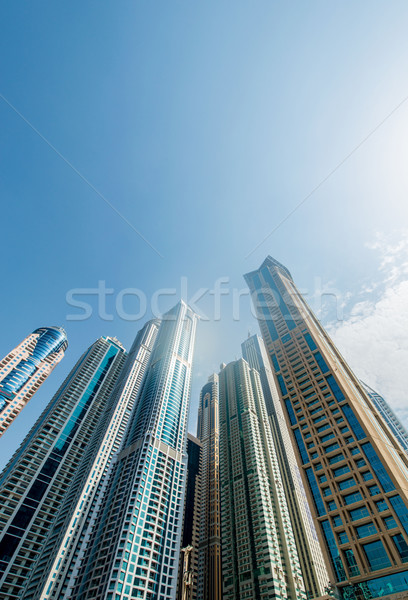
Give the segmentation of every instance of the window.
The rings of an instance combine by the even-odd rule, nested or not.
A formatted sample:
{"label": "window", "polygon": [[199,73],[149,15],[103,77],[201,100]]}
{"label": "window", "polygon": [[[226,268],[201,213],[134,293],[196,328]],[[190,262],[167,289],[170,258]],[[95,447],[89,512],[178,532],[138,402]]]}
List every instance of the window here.
{"label": "window", "polygon": [[338,539],[340,544],[344,544],[349,542],[347,534],[345,531],[341,531],[343,532],[338,533]]}
{"label": "window", "polygon": [[364,481],[368,481],[373,479],[373,476],[371,472],[367,471],[367,472],[362,473],[362,476]]}
{"label": "window", "polygon": [[297,427],[295,430],[294,428],[294,433],[299,451],[303,465],[309,463],[309,459],[308,454],[300,431]]}
{"label": "window", "polygon": [[347,505],[360,501],[363,499],[361,493],[358,491],[347,495],[343,496],[343,500],[345,503]]}
{"label": "window", "polygon": [[407,562],[408,560],[408,546],[405,540],[401,534],[396,534],[398,535],[392,536],[392,538],[398,552],[402,562]]}
{"label": "window", "polygon": [[337,508],[336,502],[334,500],[330,500],[332,501],[327,502],[327,510],[330,511],[336,510]]}
{"label": "window", "polygon": [[325,508],[315,476],[311,467],[310,467],[305,470],[309,484],[318,515],[320,516],[326,514]]}
{"label": "window", "polygon": [[385,500],[382,500],[375,502],[376,507],[378,511],[378,512],[382,512],[386,510],[388,510],[388,506]]}
{"label": "window", "polygon": [[315,356],[315,359],[320,368],[323,374],[329,371],[329,369],[323,357],[320,352],[316,352],[314,356]]}
{"label": "window", "polygon": [[381,540],[377,540],[368,544],[362,545],[368,562],[371,570],[374,571],[392,566],[390,560],[383,545]]}
{"label": "window", "polygon": [[366,434],[363,429],[353,411],[350,406],[347,404],[341,407],[349,423],[353,433],[358,441],[365,438]]}
{"label": "window", "polygon": [[320,442],[323,443],[332,439],[335,437],[335,434],[332,432],[328,434],[324,436],[323,435],[320,439]]}
{"label": "window", "polygon": [[372,467],[376,474],[379,481],[385,492],[389,492],[395,490],[395,486],[392,481],[385,468],[371,444],[372,443],[366,442],[361,446],[364,453],[368,461]]}
{"label": "window", "polygon": [[318,477],[320,483],[323,483],[327,481],[327,476],[325,475],[321,475],[320,477],[319,475],[319,479]]}
{"label": "window", "polygon": [[328,496],[332,495],[332,491],[331,491],[330,487],[328,487],[323,489],[323,495],[324,497],[328,497]]}
{"label": "window", "polygon": [[402,500],[399,496],[394,496],[389,499],[393,507],[396,512],[401,523],[406,533],[408,534],[408,512],[407,508]]}
{"label": "window", "polygon": [[346,549],[344,553],[345,558],[349,573],[351,577],[360,575],[360,571],[357,564],[353,551],[350,549]]}
{"label": "window", "polygon": [[360,449],[357,447],[351,449],[351,454],[354,455],[360,454]]}
{"label": "window", "polygon": [[383,519],[386,529],[390,529],[394,528],[398,526],[396,520],[391,516],[387,517],[386,517]]}
{"label": "window", "polygon": [[350,469],[348,465],[345,465],[343,466],[333,470],[333,476],[336,477],[343,475],[350,472]]}
{"label": "window", "polygon": [[323,534],[330,556],[332,565],[337,581],[343,581],[347,578],[345,572],[335,538],[334,534],[331,528],[329,520],[323,520],[321,524]]}
{"label": "window", "polygon": [[350,477],[340,482],[338,482],[338,486],[340,490],[344,490],[348,488],[352,487],[356,485],[356,481],[355,481],[354,477]]}
{"label": "window", "polygon": [[340,448],[339,444],[337,442],[332,444],[331,444],[323,448],[323,450],[326,452],[324,453],[328,453]]}
{"label": "window", "polygon": [[350,521],[354,521],[370,516],[370,514],[367,508],[367,507],[364,506],[359,508],[352,510],[349,511]]}
{"label": "window", "polygon": [[370,496],[374,496],[380,494],[381,492],[380,487],[379,489],[378,485],[372,485],[374,486],[369,486],[368,489]]}
{"label": "window", "polygon": [[328,375],[326,378],[328,384],[334,396],[338,402],[340,402],[345,399],[344,395],[341,390],[336,381],[333,375]]}
{"label": "window", "polygon": [[361,458],[357,460],[356,461],[356,466],[359,468],[364,467],[366,465],[366,461],[362,458]]}
{"label": "window", "polygon": [[377,530],[374,524],[375,523],[368,523],[363,525],[356,527],[356,533],[358,538],[362,538],[367,537],[376,533],[377,533]]}
{"label": "window", "polygon": [[330,460],[328,461],[330,465],[334,464],[340,461],[344,460],[344,458],[343,454],[338,454],[334,456],[328,459]]}
{"label": "window", "polygon": [[341,517],[339,515],[335,515],[332,520],[335,527],[341,526],[343,524],[342,521]]}

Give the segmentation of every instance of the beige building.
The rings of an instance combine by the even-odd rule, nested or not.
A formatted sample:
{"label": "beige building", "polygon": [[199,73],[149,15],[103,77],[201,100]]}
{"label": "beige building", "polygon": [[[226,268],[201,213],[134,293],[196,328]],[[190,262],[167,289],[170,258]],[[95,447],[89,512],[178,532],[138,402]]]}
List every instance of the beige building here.
{"label": "beige building", "polygon": [[288,270],[272,258],[268,256],[259,269],[244,276],[251,290],[262,334],[268,353],[296,455],[315,520],[331,579],[344,600],[360,600],[395,597],[408,598],[408,472],[408,458],[361,385],[299,293]]}

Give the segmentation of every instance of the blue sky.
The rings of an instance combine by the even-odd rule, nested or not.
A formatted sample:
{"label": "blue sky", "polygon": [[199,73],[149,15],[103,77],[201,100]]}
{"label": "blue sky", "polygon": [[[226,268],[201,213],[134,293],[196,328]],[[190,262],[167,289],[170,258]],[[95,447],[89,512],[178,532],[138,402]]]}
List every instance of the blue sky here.
{"label": "blue sky", "polygon": [[[232,318],[232,288],[245,289],[242,274],[257,267],[269,253],[288,266],[298,285],[319,308],[319,289],[335,291],[342,320],[338,322],[329,298],[320,315],[357,373],[382,391],[405,420],[407,415],[399,366],[406,364],[408,323],[406,319],[408,250],[406,244],[408,175],[406,170],[408,111],[408,39],[406,33],[408,6],[405,2],[183,2],[135,2],[3,3],[0,8],[1,87],[0,190],[2,201],[2,297],[0,355],[4,355],[31,331],[42,325],[64,325],[70,344],[65,358],[0,441],[2,462],[9,457],[83,350],[100,335],[116,335],[128,349],[143,321],[120,320],[113,307],[118,294],[125,288],[140,288],[149,300],[159,288],[176,288],[177,294],[161,299],[163,311],[176,302],[184,276],[191,295],[201,288],[213,289],[217,278],[228,278],[230,294],[222,297],[220,320],[214,321],[212,296],[205,295],[199,304],[210,319],[199,324],[190,426],[194,430],[198,393],[210,372],[239,355],[241,340],[258,329],[244,296],[238,321]],[[114,290],[106,302],[112,321],[99,318],[95,297],[89,298],[94,313],[88,320],[67,321],[67,315],[81,312],[67,305],[69,289],[95,288],[100,280]],[[31,128],[35,128],[86,180],[124,216],[124,220]],[[280,226],[281,221],[324,180],[322,185]],[[126,311],[138,312],[137,299],[126,298]],[[135,227],[158,252],[143,241]]]}

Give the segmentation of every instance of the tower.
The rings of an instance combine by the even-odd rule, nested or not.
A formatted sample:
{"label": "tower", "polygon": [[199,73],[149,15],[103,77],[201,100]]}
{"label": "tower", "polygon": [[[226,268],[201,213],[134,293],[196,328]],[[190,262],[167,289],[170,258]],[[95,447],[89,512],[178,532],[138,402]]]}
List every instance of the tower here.
{"label": "tower", "polygon": [[313,599],[324,595],[329,578],[313,521],[309,505],[292,444],[267,354],[262,338],[254,334],[242,343],[242,350],[243,356],[251,368],[256,369],[259,374],[270,424],[290,516],[303,577],[308,598]]}
{"label": "tower", "polygon": [[298,291],[288,270],[270,256],[259,269],[244,275],[251,292],[262,334],[274,372],[274,376],[304,482],[331,577],[344,599],[376,598],[408,590],[408,571],[405,564],[408,560],[408,459],[368,397],[366,392]]}
{"label": "tower", "polygon": [[362,381],[361,384],[373,403],[376,409],[381,415],[404,450],[408,453],[408,432],[384,398]]}
{"label": "tower", "polygon": [[130,417],[134,408],[159,327],[159,321],[155,320],[146,323],[136,336],[117,381],[84,451],[83,457],[74,475],[50,529],[23,595],[23,600],[33,600],[37,598],[44,600],[55,600],[70,594],[71,574],[76,570],[78,556],[82,555],[86,544],[88,527],[103,496],[109,471],[113,458],[120,448]]}
{"label": "tower", "polygon": [[176,593],[187,460],[186,453],[187,424],[193,351],[197,317],[184,302],[180,302],[163,317],[140,394],[122,448],[113,465],[105,493],[95,520],[81,566],[76,577],[71,599],[103,599],[148,598],[152,600],[174,600]]}
{"label": "tower", "polygon": [[201,390],[199,403],[198,424],[197,431],[202,447],[202,475],[201,479],[202,485],[198,558],[198,599],[203,600],[222,600],[221,579],[221,523],[219,469],[219,413],[218,374],[213,374]]}
{"label": "tower", "polygon": [[220,472],[223,600],[264,600],[275,598],[281,600],[302,600],[306,598],[299,560],[281,476],[265,405],[259,373],[250,367],[245,360],[241,359],[224,367],[219,375],[220,433]]}
{"label": "tower", "polygon": [[0,597],[4,600],[13,600],[20,598],[27,585],[27,581],[45,542],[54,518],[75,475],[83,466],[82,459],[102,416],[125,359],[125,352],[119,341],[109,338],[100,338],[84,353],[52,399],[0,476]]}
{"label": "tower", "polygon": [[36,330],[26,338],[0,362],[0,436],[4,433],[48,376],[57,364],[61,361],[68,346],[67,338],[64,329],[57,327],[43,327]]}

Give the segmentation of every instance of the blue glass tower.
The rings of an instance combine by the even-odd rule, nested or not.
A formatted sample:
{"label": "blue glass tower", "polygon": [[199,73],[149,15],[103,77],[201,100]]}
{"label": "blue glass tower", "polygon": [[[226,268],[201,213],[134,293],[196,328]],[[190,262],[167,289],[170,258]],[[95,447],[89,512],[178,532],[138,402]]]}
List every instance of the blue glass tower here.
{"label": "blue glass tower", "polygon": [[408,458],[379,413],[373,410],[370,398],[298,291],[288,270],[272,257],[268,257],[259,269],[245,275],[250,290],[293,445],[317,528],[331,580],[344,600],[364,600],[399,594],[402,599],[408,596]]}
{"label": "blue glass tower", "polygon": [[181,302],[164,315],[146,373],[122,448],[113,466],[109,482],[89,535],[89,540],[70,599],[128,600],[138,598],[153,600],[175,600],[176,593],[187,461],[186,448],[187,424],[193,351],[197,317],[185,302]]}
{"label": "blue glass tower", "polygon": [[44,381],[56,365],[61,361],[68,346],[67,338],[64,329],[57,327],[44,327],[37,329],[3,359],[0,363],[0,437]]}
{"label": "blue glass tower", "polygon": [[100,338],[84,353],[54,396],[21,445],[0,475],[0,597],[4,600],[20,599],[27,586],[27,582],[43,548],[55,517],[67,492],[78,473],[85,474],[93,461],[83,462],[84,455],[94,450],[93,439],[106,409],[115,383],[123,366],[126,354],[121,344],[113,338]]}
{"label": "blue glass tower", "polygon": [[363,382],[360,382],[376,408],[404,450],[408,453],[408,432],[384,398],[369,386]]}

